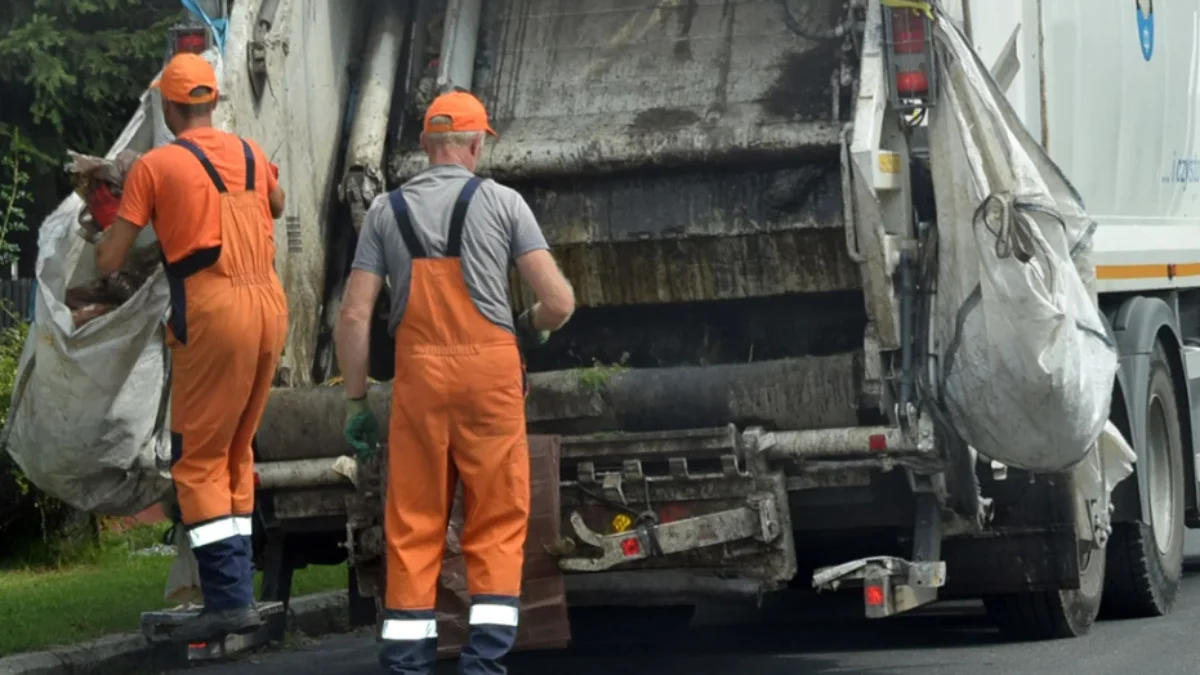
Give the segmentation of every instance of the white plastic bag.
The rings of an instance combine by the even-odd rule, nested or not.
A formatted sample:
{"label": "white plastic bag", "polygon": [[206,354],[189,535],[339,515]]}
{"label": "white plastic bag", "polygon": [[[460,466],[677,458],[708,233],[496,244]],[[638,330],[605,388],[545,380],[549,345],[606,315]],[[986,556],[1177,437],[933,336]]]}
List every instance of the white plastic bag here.
{"label": "white plastic bag", "polygon": [[937,33],[944,57],[939,70],[941,93],[931,116],[929,135],[938,218],[938,286],[934,322],[942,374],[939,392],[957,432],[983,455],[1008,465],[1032,471],[1063,471],[1079,463],[1093,448],[1107,420],[1118,357],[1095,305],[1091,288],[1095,272],[1089,258],[1094,225],[1073,188],[1020,122],[959,31],[943,19]]}
{"label": "white plastic bag", "polygon": [[[37,291],[33,323],[21,358],[3,445],[30,481],[44,491],[79,510],[104,515],[134,515],[158,501],[169,487],[169,363],[163,320],[169,304],[169,290],[160,267],[125,304],[76,328],[70,310],[63,301],[67,288],[94,276],[94,248],[75,232],[83,201],[73,193],[43,223],[39,236],[39,257],[36,265]],[[147,227],[137,244],[153,241],[153,232]],[[127,138],[113,149],[114,153],[128,143]],[[131,128],[140,121],[136,115]]]}

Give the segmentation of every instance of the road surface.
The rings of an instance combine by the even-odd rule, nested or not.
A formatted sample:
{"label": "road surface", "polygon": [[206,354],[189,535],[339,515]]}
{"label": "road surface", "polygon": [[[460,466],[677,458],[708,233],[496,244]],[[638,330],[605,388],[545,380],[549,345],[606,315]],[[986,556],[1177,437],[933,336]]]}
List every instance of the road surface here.
{"label": "road surface", "polygon": [[[1005,645],[979,610],[969,605],[880,622],[789,620],[770,612],[761,617],[746,611],[706,610],[698,616],[694,628],[669,644],[638,646],[615,641],[596,646],[551,653],[516,655],[509,662],[512,675],[892,675],[1056,674],[1119,675],[1146,673],[1157,675],[1195,675],[1200,672],[1200,649],[1196,648],[1200,614],[1200,575],[1186,578],[1175,611],[1169,617],[1128,621],[1102,621],[1083,639]],[[291,652],[253,655],[235,663],[190,670],[198,675],[368,675],[381,673],[376,660],[376,646],[370,634],[330,638]],[[454,672],[448,663],[438,674]]]}

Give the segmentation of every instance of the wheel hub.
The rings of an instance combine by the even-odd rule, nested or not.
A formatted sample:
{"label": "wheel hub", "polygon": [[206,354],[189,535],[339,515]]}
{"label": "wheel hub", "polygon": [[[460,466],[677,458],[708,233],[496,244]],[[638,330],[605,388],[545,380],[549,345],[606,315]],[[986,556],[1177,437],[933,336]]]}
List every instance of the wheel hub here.
{"label": "wheel hub", "polygon": [[1156,546],[1160,553],[1166,554],[1169,549],[1174,531],[1175,508],[1175,487],[1168,429],[1168,421],[1161,399],[1155,395],[1149,402],[1147,420],[1147,449],[1146,458],[1151,522]]}

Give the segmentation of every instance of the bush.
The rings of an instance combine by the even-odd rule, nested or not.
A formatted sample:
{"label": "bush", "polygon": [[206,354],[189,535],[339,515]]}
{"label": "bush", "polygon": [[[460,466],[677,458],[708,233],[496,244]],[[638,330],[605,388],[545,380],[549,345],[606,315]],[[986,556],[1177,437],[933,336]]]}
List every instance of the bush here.
{"label": "bush", "polygon": [[[58,565],[75,559],[86,552],[95,544],[97,532],[92,518],[41,492],[27,480],[9,454],[0,450],[0,559],[7,561],[18,560],[25,564],[38,565]],[[6,422],[16,381],[18,363],[28,332],[28,325],[21,322],[0,332],[0,430]]]}

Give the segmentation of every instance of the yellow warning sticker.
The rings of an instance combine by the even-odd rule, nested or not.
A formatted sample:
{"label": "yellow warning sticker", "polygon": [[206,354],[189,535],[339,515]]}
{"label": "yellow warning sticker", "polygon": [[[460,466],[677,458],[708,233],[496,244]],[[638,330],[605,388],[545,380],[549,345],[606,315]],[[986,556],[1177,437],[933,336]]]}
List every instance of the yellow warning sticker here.
{"label": "yellow warning sticker", "polygon": [[614,532],[619,533],[625,532],[632,526],[633,522],[629,516],[623,513],[621,513],[614,517],[611,523]]}
{"label": "yellow warning sticker", "polygon": [[887,151],[880,151],[879,156],[879,166],[882,173],[891,174],[898,174],[901,170],[901,164],[899,154]]}

